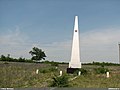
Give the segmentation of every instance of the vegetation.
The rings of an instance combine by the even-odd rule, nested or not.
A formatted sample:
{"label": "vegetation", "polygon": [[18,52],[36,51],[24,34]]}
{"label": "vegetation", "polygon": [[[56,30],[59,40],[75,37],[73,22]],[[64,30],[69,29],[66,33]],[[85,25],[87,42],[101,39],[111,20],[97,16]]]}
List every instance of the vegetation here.
{"label": "vegetation", "polygon": [[94,69],[97,74],[106,74],[106,72],[110,71],[106,68],[102,67],[98,68],[96,68]]}
{"label": "vegetation", "polygon": [[[108,88],[113,87],[111,88],[116,88],[120,87],[120,66],[104,66],[104,68],[104,69],[108,69],[110,73],[110,78],[106,78],[106,74],[105,73],[101,74],[102,73],[96,73],[95,71],[95,67],[96,69],[100,68],[103,68],[103,67],[94,65],[82,65],[81,73],[82,72],[86,73],[84,72],[88,71],[87,72],[86,74],[81,74],[79,77],[76,73],[76,75],[69,74],[66,76],[64,76],[65,73],[68,66],[68,64],[60,64],[57,69],[56,66],[51,66],[51,64],[41,63],[35,64],[37,63],[30,63],[12,62],[8,62],[6,65],[6,61],[1,61],[0,64],[0,88],[9,87],[17,88],[34,87],[51,87],[49,86],[56,87],[68,87],[66,86],[73,87],[90,88]],[[63,71],[63,76],[64,77],[59,77],[59,71]],[[36,74],[36,70],[39,69],[39,72],[40,73]],[[72,78],[75,78],[76,76],[77,78],[72,80]],[[52,84],[55,83],[55,86]],[[62,81],[65,80],[67,81]],[[62,82],[62,86],[61,84]]]}
{"label": "vegetation", "polygon": [[[16,62],[25,62],[36,63],[40,63],[51,64],[51,66],[59,66],[59,64],[69,64],[65,62],[57,62],[45,60],[46,55],[45,55],[44,51],[43,51],[40,49],[36,47],[35,48],[34,46],[33,51],[28,52],[33,56],[31,59],[30,61],[30,59],[26,59],[22,57],[17,58],[19,59],[15,58],[12,58],[9,53],[7,56],[3,55],[0,56],[0,61]],[[120,64],[115,63],[101,62],[94,62],[94,61],[91,63],[84,63],[81,65],[95,65],[103,67],[106,66],[120,66]],[[42,59],[46,61],[36,62],[38,60],[43,60]]]}
{"label": "vegetation", "polygon": [[88,71],[86,69],[82,68],[77,70],[74,72],[74,75],[78,75],[79,71],[81,72],[81,75],[87,75],[88,73]]}
{"label": "vegetation", "polygon": [[32,58],[30,59],[38,61],[43,59],[44,61],[46,56],[44,52],[45,51],[41,51],[43,50],[36,47],[35,47],[33,48],[32,49],[29,53],[32,55]]}
{"label": "vegetation", "polygon": [[[46,55],[45,55],[44,51],[41,51],[43,50],[36,47],[35,47],[29,52],[32,56],[31,61],[30,59],[26,59],[22,57],[17,58],[19,59],[13,58],[11,57],[9,53],[7,56],[3,55],[0,56],[0,88],[8,88],[6,87],[13,88],[17,88],[22,87],[20,88],[31,87],[72,87],[91,88],[110,88],[108,87],[119,88],[120,86],[120,64],[104,62],[100,63],[101,62],[97,62],[82,64],[82,68],[77,70],[74,74],[71,74],[65,75],[67,67],[68,67],[68,63],[62,62],[47,61],[43,61],[40,60],[45,60]],[[110,78],[106,78],[106,72],[110,71]],[[61,76],[59,76],[59,71],[63,71],[63,75]],[[39,69],[39,73],[37,74],[36,75],[36,70]],[[79,77],[78,74],[79,70],[81,73],[81,75]],[[40,61],[42,62],[37,62],[38,61]],[[37,65],[36,62],[38,63]]]}
{"label": "vegetation", "polygon": [[109,74],[111,75],[110,78],[106,78],[106,75],[101,74],[103,75],[99,74],[91,74],[93,75],[89,74],[91,75],[85,75],[87,76],[82,75],[76,79],[72,80],[70,84],[71,87],[75,87],[88,88],[120,88],[120,78],[119,74]]}
{"label": "vegetation", "polygon": [[40,49],[36,47],[34,47],[33,50],[32,50],[29,52],[32,56],[31,60],[29,59],[27,59],[20,57],[18,59],[14,58],[11,57],[9,53],[7,56],[3,55],[0,56],[0,61],[4,61],[13,62],[28,62],[33,63],[39,60],[43,60],[41,59],[45,60],[46,55],[45,55],[44,51],[43,51]]}
{"label": "vegetation", "polygon": [[[11,57],[9,53],[7,56],[3,55],[0,56],[0,88],[12,87],[17,88],[22,87],[20,88],[31,87],[50,87],[48,86],[55,87],[72,87],[91,88],[104,88],[115,87],[116,88],[120,87],[120,64],[111,63],[105,62],[99,63],[101,62],[96,62],[84,64],[82,64],[82,68],[77,70],[74,74],[71,75],[71,74],[60,76],[59,75],[59,71],[61,71],[62,70],[65,75],[66,71],[66,70],[68,66],[68,63],[61,62],[63,63],[51,61],[46,61],[38,62],[38,64],[36,64],[36,61],[44,59],[42,60],[44,60],[46,56],[44,52],[40,49],[36,47],[34,47],[32,51],[29,52],[32,56],[31,60],[20,57],[18,59],[14,58]],[[110,71],[110,78],[106,78],[106,72]],[[81,75],[79,77],[78,75],[78,71],[81,71]],[[39,73],[37,74],[36,75],[36,70],[39,69]],[[77,75],[77,79],[73,79],[76,77]],[[31,63],[28,63],[29,62]],[[70,82],[72,83],[69,83]]]}
{"label": "vegetation", "polygon": [[[7,56],[1,55],[0,57],[0,61],[5,61],[12,62],[30,62],[30,63],[34,62],[34,61],[20,57],[18,59],[14,58],[11,57],[9,53]],[[6,62],[6,63],[7,63],[8,62]]]}
{"label": "vegetation", "polygon": [[51,64],[51,66],[58,66],[60,64],[57,62],[52,61]]}
{"label": "vegetation", "polygon": [[51,68],[47,68],[43,69],[45,68],[41,69],[43,68],[39,69],[40,73],[48,73],[58,71],[58,69],[54,67],[49,67]]}
{"label": "vegetation", "polygon": [[68,77],[67,75],[60,76],[56,76],[56,75],[52,78],[53,80],[50,86],[53,87],[68,87],[69,86]]}
{"label": "vegetation", "polygon": [[85,75],[89,73],[88,72],[86,69],[82,68],[79,70],[81,71],[81,75]]}
{"label": "vegetation", "polygon": [[120,64],[116,63],[103,62],[94,62],[94,61],[91,63],[84,63],[84,65],[98,65],[103,67],[106,66],[120,66]]}

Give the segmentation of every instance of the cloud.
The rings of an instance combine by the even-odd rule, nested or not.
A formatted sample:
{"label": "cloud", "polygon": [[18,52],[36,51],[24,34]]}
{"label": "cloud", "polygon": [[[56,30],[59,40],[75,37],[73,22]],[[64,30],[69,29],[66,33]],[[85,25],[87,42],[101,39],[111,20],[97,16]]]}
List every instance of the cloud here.
{"label": "cloud", "polygon": [[[18,27],[14,30],[10,30],[6,33],[4,33],[0,34],[0,56],[1,54],[8,55],[6,54],[11,54],[11,56],[15,57],[19,58],[18,57],[22,56],[26,58],[30,58],[31,57],[28,52],[35,46],[40,48],[46,52],[47,58],[45,59],[50,60],[62,62],[68,62],[70,61],[72,40],[68,40],[60,42],[54,41],[56,42],[46,43],[39,43],[32,41],[32,39],[22,32],[21,31],[19,27]],[[120,29],[111,28],[109,29],[102,29],[90,30],[86,32],[82,33],[80,33],[80,48],[81,54],[80,52],[81,57],[81,61],[84,62],[100,61],[101,62],[113,62],[118,63],[118,43],[120,40]]]}
{"label": "cloud", "polygon": [[88,44],[93,46],[94,45],[102,45],[100,44],[104,45],[103,44],[105,45],[114,44],[114,43],[119,41],[120,35],[119,36],[120,32],[120,29],[103,29],[101,30],[94,30],[89,32],[83,33],[81,34],[82,42],[82,43],[87,45]]}
{"label": "cloud", "polygon": [[97,61],[112,62],[118,62],[118,43],[120,40],[120,29],[116,29],[112,28],[113,29],[109,28],[111,29],[106,29],[92,30],[88,32],[82,33],[81,36],[81,57],[83,62],[86,61],[84,62],[93,61]]}
{"label": "cloud", "polygon": [[29,48],[27,44],[27,43],[29,40],[28,36],[23,34],[20,30],[18,26],[17,26],[15,30],[8,30],[7,33],[4,33],[0,34],[0,51],[1,49],[0,55],[3,54],[8,55],[6,54],[10,54],[14,57],[18,57],[16,58],[23,56],[23,57],[27,55],[26,51],[27,53],[28,50],[27,49]]}
{"label": "cloud", "polygon": [[47,57],[47,59],[50,60],[62,62],[68,62],[70,60],[71,48],[71,40],[66,40],[68,41],[58,42],[52,42],[51,44],[47,44],[43,45],[44,47],[42,48],[46,51]]}
{"label": "cloud", "polygon": [[8,30],[10,31],[5,34],[3,34],[0,36],[0,40],[1,44],[6,45],[6,44],[11,45],[19,45],[20,43],[20,45],[24,43],[27,39],[28,38],[23,35],[22,34],[19,29],[19,27],[18,27],[14,30]]}
{"label": "cloud", "polygon": [[[120,37],[120,29],[117,29],[111,28],[109,29],[101,29],[91,30],[87,32],[81,33],[80,34],[80,41],[81,61],[84,62],[100,61],[101,62],[111,62],[118,63],[118,44]],[[45,48],[48,54],[49,58],[50,59],[60,61],[65,61],[69,62],[71,57],[70,58],[71,52],[71,47],[72,41],[70,40],[66,40],[68,41],[58,42],[54,42],[50,44]]]}
{"label": "cloud", "polygon": [[20,57],[31,58],[31,54],[30,56],[29,52],[33,47],[37,47],[40,48],[45,51],[45,52],[47,56],[46,60],[47,58],[47,60],[60,61],[66,61],[66,58],[68,58],[68,55],[70,56],[70,54],[67,54],[65,53],[70,53],[70,51],[69,51],[71,46],[72,45],[68,43],[70,43],[68,39],[68,41],[60,42],[43,43],[42,43],[34,41],[32,41],[32,39],[27,35],[22,32],[21,31],[19,26],[18,26],[14,29],[16,30],[13,30],[9,29],[6,33],[4,32],[0,34],[0,55],[3,55],[1,54],[5,55],[9,54],[13,57],[18,58]]}

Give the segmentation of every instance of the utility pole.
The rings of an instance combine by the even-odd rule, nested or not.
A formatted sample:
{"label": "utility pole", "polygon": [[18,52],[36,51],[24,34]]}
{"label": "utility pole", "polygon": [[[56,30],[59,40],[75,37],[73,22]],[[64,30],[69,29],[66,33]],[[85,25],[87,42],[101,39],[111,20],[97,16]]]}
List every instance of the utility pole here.
{"label": "utility pole", "polygon": [[119,65],[120,63],[120,43],[118,43],[119,47]]}

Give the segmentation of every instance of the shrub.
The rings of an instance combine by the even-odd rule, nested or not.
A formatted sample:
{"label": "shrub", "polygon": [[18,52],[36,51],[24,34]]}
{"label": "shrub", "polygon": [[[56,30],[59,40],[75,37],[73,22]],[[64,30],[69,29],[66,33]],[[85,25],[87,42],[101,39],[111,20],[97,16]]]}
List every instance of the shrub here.
{"label": "shrub", "polygon": [[85,75],[89,72],[85,69],[82,68],[77,70],[74,72],[74,75],[78,75],[79,70],[81,73],[81,75]]}
{"label": "shrub", "polygon": [[52,72],[58,71],[58,69],[54,67],[53,67],[48,70]]}
{"label": "shrub", "polygon": [[32,60],[26,59],[21,57],[17,59],[15,58],[10,57],[10,54],[6,55],[8,56],[1,55],[0,57],[0,61],[4,61],[13,62],[27,62],[34,63],[34,61]]}
{"label": "shrub", "polygon": [[33,60],[25,60],[25,62],[31,63],[35,63],[34,62]]}
{"label": "shrub", "polygon": [[3,55],[2,54],[0,60],[2,61],[6,61],[6,57]]}
{"label": "shrub", "polygon": [[44,69],[40,69],[39,72],[42,73],[46,73],[58,71],[59,70],[54,67],[50,67],[52,68],[47,69],[49,68]]}
{"label": "shrub", "polygon": [[53,80],[50,86],[53,87],[68,87],[69,86],[68,77],[69,76],[64,75],[62,76],[55,76],[52,78]]}
{"label": "shrub", "polygon": [[18,62],[25,62],[25,58],[20,57],[18,60]]}
{"label": "shrub", "polygon": [[82,75],[85,75],[89,72],[85,69],[81,68],[80,70]]}
{"label": "shrub", "polygon": [[43,61],[43,63],[48,64],[51,62],[47,60],[45,61]]}
{"label": "shrub", "polygon": [[104,74],[109,71],[107,68],[102,67],[94,69],[97,74]]}
{"label": "shrub", "polygon": [[92,61],[94,62],[89,64],[92,65],[90,64],[95,65],[99,65],[103,67],[106,66],[120,66],[120,64],[114,63],[102,62],[96,62]]}
{"label": "shrub", "polygon": [[42,73],[48,73],[49,71],[45,69],[40,69],[39,72]]}

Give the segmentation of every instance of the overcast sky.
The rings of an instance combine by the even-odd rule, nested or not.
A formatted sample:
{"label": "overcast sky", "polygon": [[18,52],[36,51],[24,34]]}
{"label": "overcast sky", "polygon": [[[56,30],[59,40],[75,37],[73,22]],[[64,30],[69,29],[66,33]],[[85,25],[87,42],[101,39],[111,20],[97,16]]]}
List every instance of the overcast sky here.
{"label": "overcast sky", "polygon": [[9,54],[13,57],[17,57],[16,58],[20,57],[31,58],[31,57],[28,52],[32,49],[32,47],[36,46],[44,50],[47,56],[47,60],[59,61],[64,62],[70,62],[71,48],[73,32],[74,18],[77,15],[79,18],[80,41],[81,61],[84,62],[100,61],[101,62],[113,62],[118,63],[118,42],[120,42],[120,0],[0,0],[0,55],[4,54],[5,55]]}

